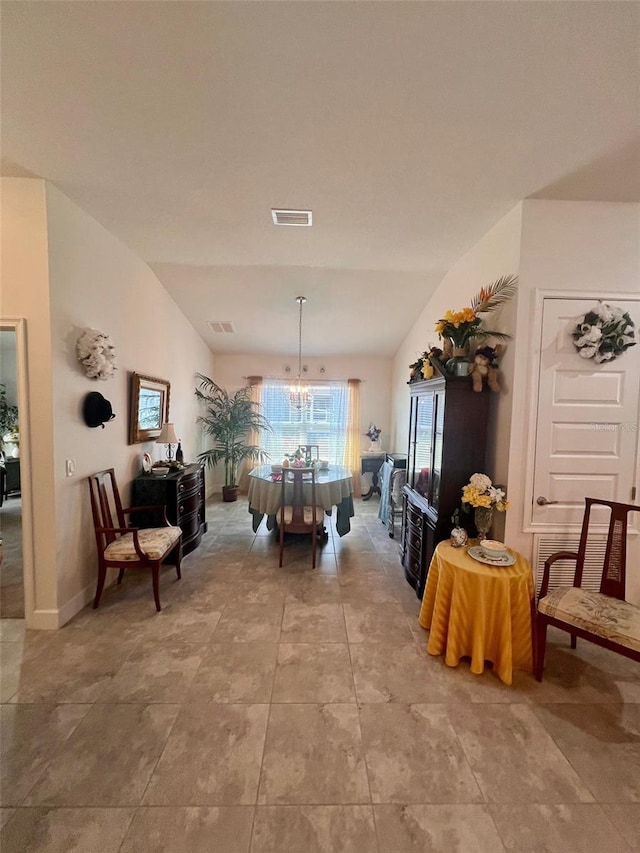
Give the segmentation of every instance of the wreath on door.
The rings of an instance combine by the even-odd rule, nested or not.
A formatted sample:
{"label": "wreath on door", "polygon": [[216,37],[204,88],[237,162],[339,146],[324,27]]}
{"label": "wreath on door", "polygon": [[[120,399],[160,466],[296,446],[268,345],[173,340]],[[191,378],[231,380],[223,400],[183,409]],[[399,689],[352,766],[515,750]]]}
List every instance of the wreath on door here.
{"label": "wreath on door", "polygon": [[598,303],[578,321],[572,332],[573,343],[581,357],[587,359],[593,358],[597,363],[613,360],[621,355],[630,347],[636,344],[635,324],[628,313],[621,308],[598,301]]}

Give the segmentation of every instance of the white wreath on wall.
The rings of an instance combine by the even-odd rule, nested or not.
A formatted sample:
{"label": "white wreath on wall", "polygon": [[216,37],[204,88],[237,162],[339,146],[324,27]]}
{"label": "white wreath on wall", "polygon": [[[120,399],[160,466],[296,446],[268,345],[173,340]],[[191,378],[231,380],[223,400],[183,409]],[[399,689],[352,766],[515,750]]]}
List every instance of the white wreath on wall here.
{"label": "white wreath on wall", "polygon": [[109,335],[93,329],[86,329],[77,341],[76,350],[77,357],[83,366],[87,377],[94,379],[106,380],[112,378],[118,367],[115,354],[115,348]]}

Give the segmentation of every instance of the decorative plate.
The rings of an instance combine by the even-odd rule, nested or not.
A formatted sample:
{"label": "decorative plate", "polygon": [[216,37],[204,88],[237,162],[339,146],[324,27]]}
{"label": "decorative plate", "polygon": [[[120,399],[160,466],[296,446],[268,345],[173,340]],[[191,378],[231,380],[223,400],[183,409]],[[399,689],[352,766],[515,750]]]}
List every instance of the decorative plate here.
{"label": "decorative plate", "polygon": [[142,465],[144,473],[150,473],[152,466],[152,461],[151,457],[149,453],[145,452],[142,458]]}
{"label": "decorative plate", "polygon": [[516,563],[516,558],[513,554],[508,553],[501,557],[497,558],[488,558],[480,546],[472,546],[468,548],[467,553],[475,560],[484,564],[491,565],[498,567],[505,567],[510,566]]}

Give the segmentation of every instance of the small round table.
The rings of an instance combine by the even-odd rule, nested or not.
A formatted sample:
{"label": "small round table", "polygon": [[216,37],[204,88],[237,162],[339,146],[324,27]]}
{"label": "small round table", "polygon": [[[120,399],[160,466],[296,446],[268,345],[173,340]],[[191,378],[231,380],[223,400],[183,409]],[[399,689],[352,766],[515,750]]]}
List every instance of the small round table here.
{"label": "small round table", "polygon": [[471,673],[483,673],[485,661],[492,661],[494,670],[503,682],[511,685],[513,669],[533,670],[532,636],[532,611],[534,596],[534,585],[531,567],[527,559],[513,550],[516,561],[512,566],[500,567],[484,564],[470,557],[466,548],[453,548],[448,540],[437,545],[430,565],[419,617],[419,624],[430,632],[426,651],[432,655],[445,655],[445,664],[456,667],[462,657],[469,657]]}

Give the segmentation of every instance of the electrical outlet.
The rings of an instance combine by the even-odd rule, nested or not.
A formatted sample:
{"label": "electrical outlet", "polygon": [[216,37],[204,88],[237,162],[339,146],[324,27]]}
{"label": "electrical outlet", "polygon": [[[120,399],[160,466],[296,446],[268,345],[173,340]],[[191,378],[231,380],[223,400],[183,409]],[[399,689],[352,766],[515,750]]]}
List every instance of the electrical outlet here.
{"label": "electrical outlet", "polygon": [[71,477],[75,474],[75,463],[73,459],[67,459],[65,463],[66,469],[66,476]]}

